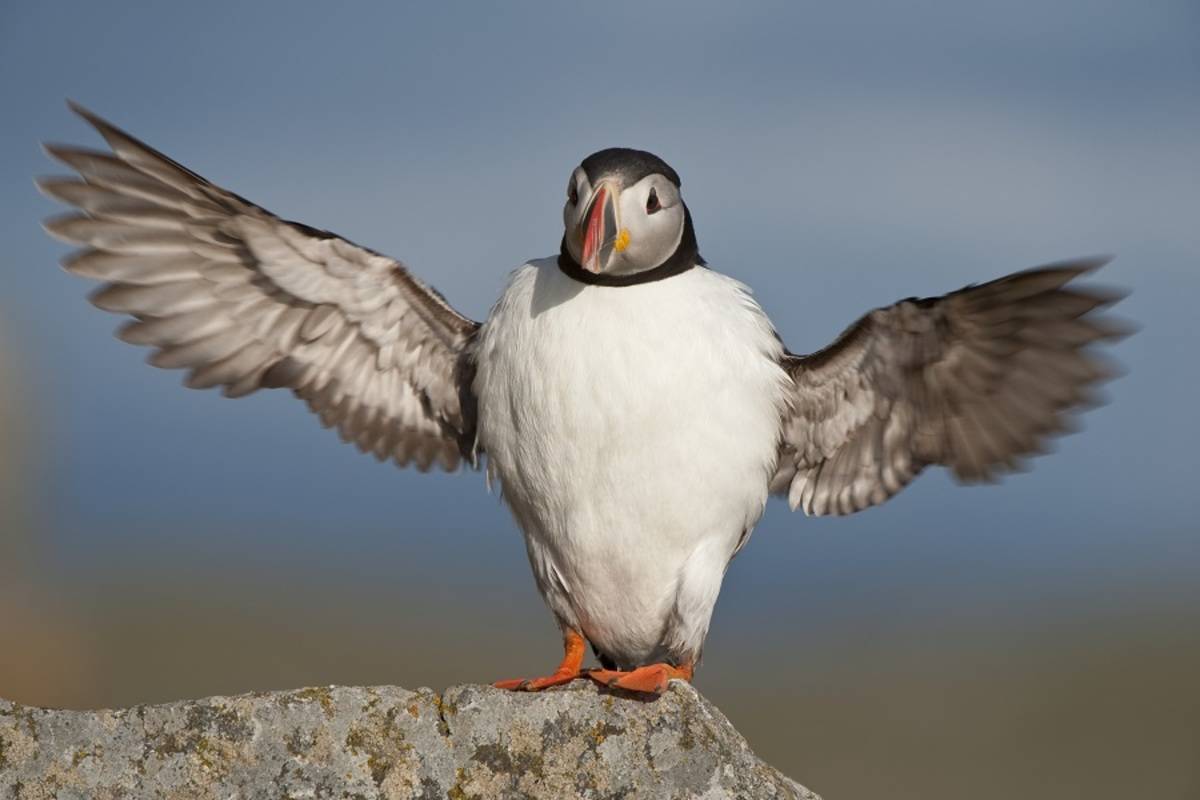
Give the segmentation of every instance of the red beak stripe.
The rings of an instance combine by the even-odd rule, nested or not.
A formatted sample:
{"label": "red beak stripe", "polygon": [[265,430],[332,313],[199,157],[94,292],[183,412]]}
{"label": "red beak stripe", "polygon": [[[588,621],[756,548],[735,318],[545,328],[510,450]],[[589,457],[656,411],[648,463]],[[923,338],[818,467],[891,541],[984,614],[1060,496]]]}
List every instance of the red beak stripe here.
{"label": "red beak stripe", "polygon": [[603,186],[597,191],[589,212],[583,243],[582,266],[589,271],[598,272],[598,265],[595,265],[596,256],[602,243],[604,210],[607,191]]}

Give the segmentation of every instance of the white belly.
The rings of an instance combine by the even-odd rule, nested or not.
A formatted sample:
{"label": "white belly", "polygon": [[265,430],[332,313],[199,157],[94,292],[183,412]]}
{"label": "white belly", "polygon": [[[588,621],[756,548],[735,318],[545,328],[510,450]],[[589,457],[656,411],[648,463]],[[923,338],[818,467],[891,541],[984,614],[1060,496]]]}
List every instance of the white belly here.
{"label": "white belly", "polygon": [[775,457],[785,374],[777,365],[780,347],[767,319],[738,283],[707,269],[695,269],[667,280],[630,287],[584,286],[565,277],[550,258],[520,268],[479,334],[475,390],[479,399],[479,442],[525,537],[539,588],[561,623],[576,627],[603,652],[625,666],[665,657],[686,659],[698,656],[728,559],[762,514]]}

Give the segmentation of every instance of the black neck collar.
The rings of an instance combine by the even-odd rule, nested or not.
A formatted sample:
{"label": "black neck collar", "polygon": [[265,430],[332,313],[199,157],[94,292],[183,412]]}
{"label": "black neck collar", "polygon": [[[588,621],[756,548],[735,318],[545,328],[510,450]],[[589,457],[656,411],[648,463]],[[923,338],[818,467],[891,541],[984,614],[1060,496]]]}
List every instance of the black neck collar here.
{"label": "black neck collar", "polygon": [[690,213],[685,206],[685,222],[683,234],[679,244],[673,254],[661,264],[649,270],[627,274],[595,274],[583,268],[570,253],[563,238],[557,263],[561,271],[570,278],[585,284],[618,287],[635,285],[659,281],[682,273],[706,263],[699,253]]}

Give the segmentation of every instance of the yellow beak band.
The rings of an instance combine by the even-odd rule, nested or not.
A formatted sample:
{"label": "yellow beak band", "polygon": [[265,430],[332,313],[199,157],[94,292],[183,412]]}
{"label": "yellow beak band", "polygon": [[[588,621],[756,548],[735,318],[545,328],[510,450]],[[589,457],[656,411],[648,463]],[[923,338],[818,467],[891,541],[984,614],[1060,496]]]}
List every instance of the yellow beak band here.
{"label": "yellow beak band", "polygon": [[618,252],[623,252],[628,247],[630,240],[630,234],[627,228],[622,228],[614,241],[613,247]]}

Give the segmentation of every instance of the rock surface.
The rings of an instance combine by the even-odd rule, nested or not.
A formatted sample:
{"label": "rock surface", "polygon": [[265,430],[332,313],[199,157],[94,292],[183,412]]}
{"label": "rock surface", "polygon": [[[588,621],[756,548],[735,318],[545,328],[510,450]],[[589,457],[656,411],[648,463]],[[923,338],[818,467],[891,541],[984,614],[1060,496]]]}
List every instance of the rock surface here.
{"label": "rock surface", "polygon": [[457,686],[440,695],[427,689],[329,687],[221,697],[112,711],[64,711],[37,709],[0,700],[0,798],[429,798],[787,798],[820,799],[757,758],[725,717],[689,685],[676,681],[662,698],[649,702],[603,691],[583,680],[539,695],[512,693],[481,686]]}

